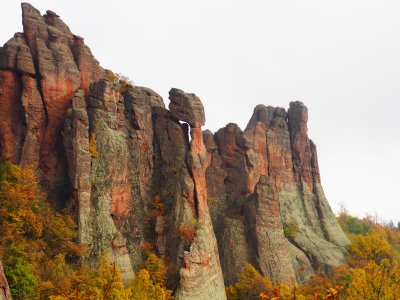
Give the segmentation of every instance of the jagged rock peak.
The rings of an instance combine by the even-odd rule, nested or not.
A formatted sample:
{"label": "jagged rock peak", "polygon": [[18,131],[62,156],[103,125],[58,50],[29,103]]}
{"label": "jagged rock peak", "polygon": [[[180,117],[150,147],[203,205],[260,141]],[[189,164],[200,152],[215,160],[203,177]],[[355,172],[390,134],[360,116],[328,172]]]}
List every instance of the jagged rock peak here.
{"label": "jagged rock peak", "polygon": [[[106,251],[121,270],[124,281],[128,282],[143,265],[142,246],[149,241],[167,264],[168,276],[176,288],[175,299],[226,299],[224,285],[234,283],[245,264],[251,263],[272,280],[291,282],[293,276],[300,282],[306,280],[317,269],[328,271],[345,261],[345,247],[349,242],[337,222],[324,195],[320,181],[316,148],[307,133],[308,111],[302,102],[292,102],[289,109],[262,105],[256,106],[245,131],[232,122],[214,134],[200,129],[205,123],[204,107],[198,96],[173,88],[169,93],[169,111],[165,107],[162,98],[149,88],[130,86],[123,92],[116,83],[106,79],[106,71],[101,67],[81,38],[73,34],[56,13],[49,11],[43,16],[31,5],[22,3],[24,32],[15,34],[0,50],[0,157],[21,165],[32,165],[50,190],[68,189],[66,196],[48,198],[72,202],[77,216],[80,241],[88,246],[90,262]],[[188,243],[176,234],[179,228],[196,232],[196,237]],[[296,223],[298,230],[294,236],[286,237],[283,227]],[[155,218],[148,215],[160,201],[164,209]]]}
{"label": "jagged rock peak", "polygon": [[260,122],[262,123],[268,128],[272,126],[272,123],[275,118],[280,118],[286,120],[287,116],[287,112],[284,108],[278,107],[266,106],[262,104],[258,105],[254,108],[253,114],[247,126],[246,127],[246,131],[257,126],[257,123]]}
{"label": "jagged rock peak", "polygon": [[58,181],[65,181],[66,171],[66,164],[61,135],[65,114],[71,103],[75,93],[79,88],[88,94],[90,84],[101,79],[105,76],[105,72],[81,38],[74,36],[67,25],[62,21],[56,13],[49,11],[43,17],[38,9],[27,3],[21,3],[22,13],[23,33],[16,33],[0,50],[0,92],[1,96],[0,107],[0,155],[16,163],[32,165],[39,175],[51,186]]}
{"label": "jagged rock peak", "polygon": [[205,125],[205,114],[203,105],[201,101],[195,94],[191,93],[186,93],[181,90],[174,88],[172,88],[169,93],[170,104],[169,105],[169,109],[173,118],[186,122],[192,127],[200,127]]}

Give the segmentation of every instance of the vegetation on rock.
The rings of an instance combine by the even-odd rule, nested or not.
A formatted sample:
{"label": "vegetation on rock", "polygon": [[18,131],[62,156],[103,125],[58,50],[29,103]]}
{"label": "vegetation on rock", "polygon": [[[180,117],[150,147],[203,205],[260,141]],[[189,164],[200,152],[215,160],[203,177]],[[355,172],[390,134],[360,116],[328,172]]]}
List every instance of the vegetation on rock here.
{"label": "vegetation on rock", "polygon": [[185,246],[190,246],[193,242],[195,238],[197,235],[196,229],[185,225],[179,226],[177,234],[182,242],[183,242]]}
{"label": "vegetation on rock", "polygon": [[286,238],[291,239],[295,238],[299,230],[299,227],[297,222],[293,219],[292,218],[284,227],[284,233],[286,237]]}
{"label": "vegetation on rock", "polygon": [[319,299],[323,300],[340,299],[358,300],[363,299],[396,299],[400,294],[400,272],[399,265],[400,231],[391,224],[378,224],[370,215],[363,219],[359,219],[342,212],[338,218],[338,222],[342,225],[352,242],[349,248],[348,265],[340,265],[326,274],[319,272],[309,278],[308,282],[299,286],[295,285],[290,286],[279,283],[272,284],[268,279],[264,277],[251,265],[247,265],[243,270],[237,283],[226,288],[227,294],[229,300],[254,299],[267,299],[271,300],[288,299]]}
{"label": "vegetation on rock", "polygon": [[114,83],[114,84],[118,85],[118,89],[120,93],[122,93],[126,91],[129,85],[130,86],[134,86],[134,83],[126,76],[122,74],[118,73],[114,73],[110,71],[108,71],[107,75],[107,79]]}
{"label": "vegetation on rock", "polygon": [[89,144],[89,151],[90,155],[94,158],[98,158],[100,155],[101,154],[97,151],[96,144],[96,134],[94,133],[92,133],[90,137]]}
{"label": "vegetation on rock", "polygon": [[79,299],[171,299],[171,291],[166,289],[165,285],[166,277],[166,269],[162,260],[152,253],[148,253],[143,269],[138,274],[129,287],[123,285],[119,268],[105,256],[100,259],[97,265],[90,267],[81,263],[86,254],[84,246],[78,243],[76,225],[70,215],[57,212],[46,202],[46,195],[42,192],[37,178],[31,168],[24,169],[9,163],[1,163],[0,168],[0,233],[0,259],[4,264],[5,274],[9,283],[13,299],[47,299],[56,300]]}

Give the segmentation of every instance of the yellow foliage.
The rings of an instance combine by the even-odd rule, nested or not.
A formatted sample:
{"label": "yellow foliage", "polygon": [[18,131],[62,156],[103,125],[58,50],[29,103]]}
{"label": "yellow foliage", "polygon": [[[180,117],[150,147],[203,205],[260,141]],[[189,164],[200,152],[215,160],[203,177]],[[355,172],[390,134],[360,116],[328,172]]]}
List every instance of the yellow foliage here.
{"label": "yellow foliage", "polygon": [[[240,275],[240,281],[231,286],[228,286],[226,289],[228,300],[245,300],[260,299],[260,293],[267,293],[272,290],[272,284],[267,278],[262,276],[251,264],[247,264],[244,268]],[[268,299],[267,297],[262,299]]]}
{"label": "yellow foliage", "polygon": [[151,280],[153,281],[153,283],[161,286],[165,286],[166,281],[167,271],[165,266],[162,260],[159,258],[153,253],[149,253],[148,257],[145,262],[145,269],[149,272]]}
{"label": "yellow foliage", "polygon": [[134,83],[126,76],[120,73],[114,73],[110,71],[107,74],[107,79],[114,83],[116,85],[118,85],[118,89],[120,93],[122,93],[126,91],[129,86],[134,86]]}
{"label": "yellow foliage", "polygon": [[397,299],[400,294],[400,275],[398,263],[392,264],[389,260],[383,259],[378,266],[373,260],[369,262],[364,268],[352,269],[351,272],[352,281],[346,291],[348,296],[347,299]]}
{"label": "yellow foliage", "polygon": [[100,154],[97,150],[96,145],[96,134],[94,133],[92,133],[90,138],[89,145],[89,152],[92,157],[97,158],[101,155]]}
{"label": "yellow foliage", "polygon": [[393,260],[394,254],[390,244],[382,235],[377,232],[373,232],[366,235],[358,235],[354,237],[350,249],[351,258],[350,263],[355,266],[361,266],[366,265],[369,261],[373,261],[378,264],[384,259]]}
{"label": "yellow foliage", "polygon": [[150,277],[150,273],[145,269],[141,269],[137,274],[131,285],[132,300],[140,299],[143,300],[167,300],[172,299],[172,291],[168,290],[161,286],[153,282]]}
{"label": "yellow foliage", "polygon": [[11,293],[18,299],[29,294],[30,299],[34,293],[38,293],[38,297],[44,298],[49,288],[56,287],[61,281],[57,273],[60,268],[65,269],[61,262],[67,257],[71,261],[76,261],[84,254],[85,250],[83,246],[77,243],[77,237],[76,226],[72,218],[54,211],[46,201],[46,196],[41,190],[37,179],[31,167],[24,169],[8,163],[0,164],[0,259],[4,262],[6,273],[10,281]]}

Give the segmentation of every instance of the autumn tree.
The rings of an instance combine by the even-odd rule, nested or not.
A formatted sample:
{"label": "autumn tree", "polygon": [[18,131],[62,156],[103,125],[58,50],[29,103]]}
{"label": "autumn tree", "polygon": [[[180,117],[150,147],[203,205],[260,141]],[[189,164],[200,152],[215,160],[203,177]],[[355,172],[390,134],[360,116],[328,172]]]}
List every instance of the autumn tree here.
{"label": "autumn tree", "polygon": [[247,264],[244,268],[240,275],[239,281],[233,285],[226,287],[227,297],[230,300],[245,300],[260,299],[260,293],[272,290],[272,285],[270,281],[266,278],[261,275],[251,264]]}
{"label": "autumn tree", "polygon": [[366,235],[358,235],[353,238],[353,242],[350,246],[350,254],[351,256],[349,260],[350,264],[354,266],[363,266],[367,264],[372,261],[378,264],[384,259],[393,260],[394,254],[390,244],[388,242],[382,235],[376,232],[373,232]]}
{"label": "autumn tree", "polygon": [[31,168],[24,169],[9,163],[1,163],[0,168],[0,258],[4,263],[5,272],[10,284],[11,293],[15,299],[31,299],[40,295],[41,287],[43,282],[49,282],[54,279],[50,267],[58,257],[72,261],[77,261],[84,253],[84,248],[76,242],[78,237],[75,224],[71,217],[55,211],[46,201],[46,196],[41,189],[37,178]]}

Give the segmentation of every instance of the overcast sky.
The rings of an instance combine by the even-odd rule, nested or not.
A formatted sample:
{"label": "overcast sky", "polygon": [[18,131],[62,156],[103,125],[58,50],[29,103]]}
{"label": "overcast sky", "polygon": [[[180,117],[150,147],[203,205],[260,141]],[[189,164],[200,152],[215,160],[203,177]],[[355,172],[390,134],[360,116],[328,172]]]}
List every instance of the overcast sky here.
{"label": "overcast sky", "polygon": [[[43,13],[48,9],[57,12],[75,34],[82,36],[103,67],[125,74],[138,85],[148,86],[163,96],[166,103],[169,89],[175,87],[195,93],[202,99],[206,112],[207,122],[205,127],[215,131],[231,122],[238,123],[243,130],[250,118],[254,107],[259,103],[288,108],[289,101],[300,100],[309,107],[309,136],[317,143],[323,187],[334,211],[338,212],[340,203],[344,203],[351,214],[362,216],[377,213],[382,220],[400,221],[400,174],[400,2],[387,0],[286,1],[266,0],[258,1],[208,0],[112,1],[32,0],[29,2]],[[17,31],[22,31],[20,3],[14,0],[0,0],[0,44],[5,43]]]}

